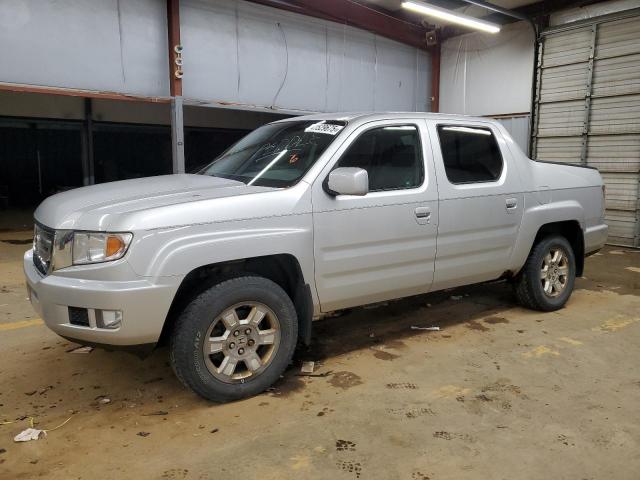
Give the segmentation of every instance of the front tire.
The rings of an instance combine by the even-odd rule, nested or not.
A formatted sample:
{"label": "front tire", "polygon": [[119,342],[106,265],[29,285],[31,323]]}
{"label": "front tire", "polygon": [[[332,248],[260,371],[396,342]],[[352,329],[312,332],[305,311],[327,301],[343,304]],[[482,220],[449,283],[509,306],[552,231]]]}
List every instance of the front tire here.
{"label": "front tire", "polygon": [[523,268],[516,278],[515,291],[519,301],[522,305],[528,308],[541,311],[553,311],[562,308],[568,300],[574,287],[576,270],[575,261],[575,255],[571,246],[565,238],[559,235],[552,235],[544,238],[533,247]]}
{"label": "front tire", "polygon": [[224,281],[206,290],[189,303],[176,322],[170,342],[170,356],[173,369],[176,375],[183,384],[204,398],[218,402],[226,402],[255,395],[263,391],[276,381],[291,361],[297,339],[298,321],[294,305],[289,297],[280,286],[268,279],[256,276],[243,276]]}

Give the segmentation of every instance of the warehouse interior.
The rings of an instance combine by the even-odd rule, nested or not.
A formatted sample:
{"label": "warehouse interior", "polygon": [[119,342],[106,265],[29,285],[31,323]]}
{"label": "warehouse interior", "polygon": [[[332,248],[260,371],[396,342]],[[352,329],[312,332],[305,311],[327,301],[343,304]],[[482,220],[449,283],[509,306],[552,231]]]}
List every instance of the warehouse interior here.
{"label": "warehouse interior", "polygon": [[[207,479],[231,477],[269,479],[307,478],[429,480],[493,478],[637,479],[640,471],[639,373],[640,311],[640,0],[60,0],[0,0],[0,138],[0,353],[6,361],[0,372],[0,478],[118,478]],[[474,285],[338,312],[316,323],[312,345],[296,352],[293,363],[275,385],[252,399],[214,405],[191,394],[173,377],[165,347],[142,361],[127,352],[92,349],[77,354],[79,346],[48,331],[26,298],[22,259],[33,240],[33,211],[50,196],[84,186],[169,174],[197,173],[251,131],[270,122],[308,114],[331,112],[430,112],[496,119],[530,159],[596,168],[604,181],[607,246],[587,259],[568,307],[553,313],[532,312],[516,306],[510,284],[503,282]],[[47,435],[27,443],[14,443],[14,435],[34,425]],[[312,361],[316,371],[303,374],[301,364]]]}

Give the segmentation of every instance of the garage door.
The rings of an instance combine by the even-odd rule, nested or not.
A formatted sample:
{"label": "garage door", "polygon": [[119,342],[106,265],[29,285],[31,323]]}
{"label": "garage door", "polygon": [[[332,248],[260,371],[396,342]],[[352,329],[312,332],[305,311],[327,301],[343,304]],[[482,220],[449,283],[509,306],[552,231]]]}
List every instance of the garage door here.
{"label": "garage door", "polygon": [[540,160],[581,164],[598,167],[607,185],[606,216],[610,228],[609,243],[640,247],[640,11],[634,10],[614,16],[601,17],[574,25],[556,28],[543,32],[539,46],[539,61],[537,71],[537,89],[532,137],[532,156]]}

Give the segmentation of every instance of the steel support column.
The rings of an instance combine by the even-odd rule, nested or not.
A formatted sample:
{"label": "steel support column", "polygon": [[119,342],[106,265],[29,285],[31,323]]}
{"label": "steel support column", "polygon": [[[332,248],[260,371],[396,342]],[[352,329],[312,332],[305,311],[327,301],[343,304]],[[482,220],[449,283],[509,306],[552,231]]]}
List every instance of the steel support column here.
{"label": "steel support column", "polygon": [[582,134],[581,157],[581,162],[584,166],[587,164],[588,136],[590,128],[591,102],[595,51],[596,47],[597,31],[598,24],[592,24],[590,51],[587,74],[587,79],[585,95],[584,113]]}
{"label": "steel support column", "polygon": [[172,157],[173,173],[185,173],[184,140],[183,109],[183,100],[181,96],[172,97],[171,104],[171,122],[172,144]]}
{"label": "steel support column", "polygon": [[438,44],[430,50],[431,60],[431,112],[439,112],[440,84],[441,56],[441,44],[438,40]]}
{"label": "steel support column", "polygon": [[542,74],[544,46],[544,37],[537,39],[537,44],[536,46],[537,54],[534,54],[536,61],[535,70],[533,73],[533,77],[535,85],[533,99],[531,108],[530,131],[530,140],[529,155],[531,159],[536,159],[537,155],[538,139],[538,132],[541,103]]}
{"label": "steel support column", "polygon": [[169,78],[171,101],[171,125],[172,147],[172,157],[173,173],[185,173],[184,145],[183,105],[182,92],[181,44],[180,37],[180,19],[179,12],[180,4],[179,0],[167,0],[168,49],[169,61]]}
{"label": "steel support column", "polygon": [[82,161],[83,185],[93,185],[95,182],[94,147],[93,142],[93,125],[92,110],[93,104],[91,98],[84,98],[84,121],[81,135],[82,147]]}

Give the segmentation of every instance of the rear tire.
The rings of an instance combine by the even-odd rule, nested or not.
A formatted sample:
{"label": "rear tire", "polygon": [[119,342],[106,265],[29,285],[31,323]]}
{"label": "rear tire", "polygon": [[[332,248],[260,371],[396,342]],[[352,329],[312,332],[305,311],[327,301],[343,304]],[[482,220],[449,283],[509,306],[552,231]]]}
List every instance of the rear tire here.
{"label": "rear tire", "polygon": [[275,382],[290,363],[297,341],[298,321],[294,305],[289,297],[280,286],[268,279],[256,276],[243,276],[224,281],[209,288],[189,303],[176,322],[170,342],[170,359],[175,374],[183,384],[204,398],[217,402],[226,402],[255,395],[265,390]]}
{"label": "rear tire", "polygon": [[570,296],[574,287],[576,270],[575,261],[575,255],[570,244],[562,235],[552,235],[544,238],[534,245],[524,266],[515,279],[515,291],[520,304],[527,308],[542,311],[553,311],[564,307]]}

